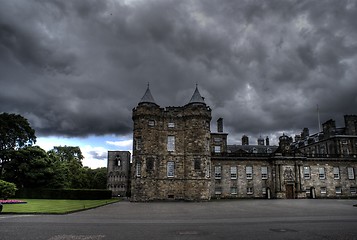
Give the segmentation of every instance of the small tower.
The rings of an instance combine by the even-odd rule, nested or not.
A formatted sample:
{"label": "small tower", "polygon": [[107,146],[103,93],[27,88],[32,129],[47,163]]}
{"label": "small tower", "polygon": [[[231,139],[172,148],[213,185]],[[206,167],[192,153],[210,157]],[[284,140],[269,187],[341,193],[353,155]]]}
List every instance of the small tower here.
{"label": "small tower", "polygon": [[249,140],[248,136],[244,135],[242,137],[242,145],[249,145]]}
{"label": "small tower", "polygon": [[263,136],[260,136],[257,141],[258,145],[264,146],[264,138],[261,137]]}
{"label": "small tower", "polygon": [[217,132],[219,133],[223,133],[223,118],[219,118],[217,121]]}
{"label": "small tower", "polygon": [[269,137],[267,135],[266,140],[266,146],[269,146],[270,144]]}
{"label": "small tower", "polygon": [[288,136],[283,133],[283,135],[279,137],[279,147],[282,152],[287,153],[291,151],[290,146],[292,142],[292,138]]}
{"label": "small tower", "polygon": [[309,129],[308,128],[304,128],[301,134],[301,139],[304,140],[309,136]]}
{"label": "small tower", "polygon": [[131,155],[129,151],[108,151],[107,172],[108,176],[107,177],[107,189],[112,190],[113,196],[123,196],[130,197],[130,155]]}

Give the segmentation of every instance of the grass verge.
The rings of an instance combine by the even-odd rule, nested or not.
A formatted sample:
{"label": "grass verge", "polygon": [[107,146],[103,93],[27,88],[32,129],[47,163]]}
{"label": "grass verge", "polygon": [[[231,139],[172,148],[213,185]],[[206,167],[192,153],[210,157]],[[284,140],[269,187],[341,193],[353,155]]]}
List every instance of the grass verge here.
{"label": "grass verge", "polygon": [[27,204],[4,204],[2,213],[27,214],[64,214],[79,211],[90,209],[105,205],[119,201],[118,199],[96,200],[66,200],[32,199],[20,199],[27,202]]}

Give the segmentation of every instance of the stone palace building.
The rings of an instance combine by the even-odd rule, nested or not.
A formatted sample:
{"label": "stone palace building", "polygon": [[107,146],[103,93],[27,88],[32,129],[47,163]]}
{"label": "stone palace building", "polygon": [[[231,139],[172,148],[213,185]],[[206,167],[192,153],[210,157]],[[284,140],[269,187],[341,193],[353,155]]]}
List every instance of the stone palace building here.
{"label": "stone palace building", "polygon": [[341,128],[336,128],[334,120],[330,120],[323,124],[323,131],[310,136],[307,128],[294,138],[284,135],[279,138],[279,146],[271,146],[268,138],[259,137],[256,145],[250,145],[248,136],[242,136],[242,145],[228,145],[227,140],[228,133],[223,132],[223,119],[217,119],[217,132],[211,132],[210,126],[211,118],[211,108],[207,106],[197,87],[188,103],[184,106],[161,108],[155,101],[148,87],[140,102],[133,110],[132,118],[134,123],[133,136],[133,155],[130,161],[130,152],[112,151],[108,153],[108,189],[112,190],[114,195],[129,196],[132,201],[175,200],[206,201],[215,198],[349,198],[356,197],[357,180],[355,174],[357,167],[357,115],[345,115],[345,126]]}

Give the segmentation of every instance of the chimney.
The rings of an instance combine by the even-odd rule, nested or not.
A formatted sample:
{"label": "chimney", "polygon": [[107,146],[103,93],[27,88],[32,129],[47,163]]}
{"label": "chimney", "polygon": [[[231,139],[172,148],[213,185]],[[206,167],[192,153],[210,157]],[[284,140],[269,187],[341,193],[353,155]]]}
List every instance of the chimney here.
{"label": "chimney", "polygon": [[243,135],[242,138],[242,145],[249,145],[249,138],[245,135]]}
{"label": "chimney", "polygon": [[266,140],[266,146],[269,146],[270,142],[269,144],[269,137],[267,135]]}
{"label": "chimney", "polygon": [[217,121],[217,132],[219,133],[223,133],[223,118],[219,118]]}

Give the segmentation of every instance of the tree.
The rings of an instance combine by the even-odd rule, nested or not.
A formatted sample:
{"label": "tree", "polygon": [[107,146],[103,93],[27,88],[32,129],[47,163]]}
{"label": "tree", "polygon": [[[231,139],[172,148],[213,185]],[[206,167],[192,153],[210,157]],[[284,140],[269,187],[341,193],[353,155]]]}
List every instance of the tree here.
{"label": "tree", "polygon": [[76,147],[70,146],[55,146],[53,150],[53,151],[60,159],[60,161],[67,162],[74,160],[78,162],[82,167],[82,162],[81,162],[84,158],[80,149],[77,145]]}
{"label": "tree", "polygon": [[12,152],[11,156],[11,160],[5,165],[4,170],[4,178],[5,180],[13,182],[18,186],[22,188],[27,188],[50,187],[48,185],[53,179],[56,175],[55,163],[44,150],[37,146],[29,146]]}
{"label": "tree", "polygon": [[63,165],[60,165],[63,167],[65,174],[66,182],[65,184],[66,188],[79,188],[77,189],[85,188],[89,185],[87,177],[85,173],[85,169],[84,169],[82,164],[83,156],[81,151],[79,147],[65,146],[64,147],[60,146],[56,146],[53,150],[49,151],[49,154],[56,156]]}
{"label": "tree", "polygon": [[10,161],[10,156],[14,150],[20,149],[27,146],[30,146],[36,142],[35,130],[31,128],[31,127],[27,119],[26,119],[20,115],[14,114],[2,113],[0,116],[0,180],[2,176],[3,169],[6,163]]}
{"label": "tree", "polygon": [[6,199],[9,197],[14,196],[17,189],[15,184],[6,181],[0,180],[0,197]]}
{"label": "tree", "polygon": [[105,167],[101,167],[103,168],[92,169],[88,168],[87,171],[87,177],[89,181],[89,185],[88,188],[91,189],[106,189],[107,181],[107,168]]}

